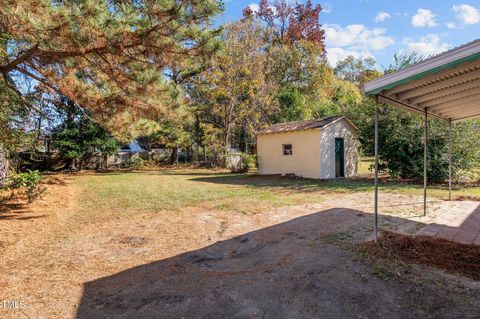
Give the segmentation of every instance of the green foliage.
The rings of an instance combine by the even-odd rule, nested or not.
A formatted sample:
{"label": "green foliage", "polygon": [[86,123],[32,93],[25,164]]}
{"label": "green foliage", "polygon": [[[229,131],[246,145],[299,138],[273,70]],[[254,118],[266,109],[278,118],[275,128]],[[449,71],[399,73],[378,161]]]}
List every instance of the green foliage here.
{"label": "green foliage", "polygon": [[[69,163],[79,162],[80,166],[85,161],[89,159],[95,152],[99,152],[103,155],[113,155],[118,151],[119,143],[105,130],[90,119],[81,109],[74,105],[69,104],[62,123],[52,130],[52,144],[54,148],[58,150],[63,158]],[[76,167],[70,165],[72,169]]]}
{"label": "green foliage", "polygon": [[[379,148],[380,168],[388,172],[391,176],[416,180],[423,180],[424,142],[424,120],[422,116],[413,114],[387,105],[380,105],[379,118]],[[478,167],[480,167],[480,122],[475,120],[453,125],[452,144],[453,178],[458,180],[465,178],[479,180]],[[432,119],[427,122],[429,126],[428,145],[428,179],[432,182],[444,182],[448,177],[448,152],[449,148],[448,129],[448,123]],[[360,140],[364,154],[368,156],[374,156],[374,127],[375,109],[372,100],[365,100],[364,104],[360,107],[361,113],[352,114],[351,118],[360,129]]]}
{"label": "green foliage", "polygon": [[134,156],[129,158],[124,161],[124,166],[129,169],[135,170],[139,170],[145,167],[145,161],[140,157],[138,156]]}
{"label": "green foliage", "polygon": [[349,56],[344,59],[338,62],[335,68],[335,74],[342,79],[354,83],[360,87],[363,87],[365,83],[381,75],[381,73],[375,69],[375,60],[371,57],[363,59],[357,59],[352,56]]}
{"label": "green foliage", "polygon": [[[380,168],[395,177],[417,180],[423,179],[424,146],[423,142],[424,122],[423,117],[386,105],[380,105],[379,118],[379,148]],[[374,129],[375,107],[372,98],[365,98],[355,99],[351,90],[343,90],[347,86],[343,86],[332,100],[332,108],[337,107],[337,112],[346,115],[357,125],[360,130],[359,136],[363,153],[368,156],[373,156],[374,150]],[[478,120],[464,123],[457,124],[454,128],[452,153],[453,157],[454,177],[459,178],[466,174],[471,178],[476,178],[475,169],[480,166],[480,149],[478,127]],[[448,178],[448,127],[446,123],[435,120],[429,120],[428,153],[428,179],[432,182],[442,182]],[[381,75],[377,70],[376,74],[373,69],[374,60],[357,60],[351,56],[337,64],[336,73],[361,88],[365,82]],[[423,58],[414,53],[410,55],[395,55],[393,63],[385,69],[386,74],[405,68],[412,64],[420,62]],[[367,78],[363,77],[368,74]]]}
{"label": "green foliage", "polygon": [[269,80],[264,71],[267,63],[266,51],[261,49],[264,45],[262,35],[268,34],[268,30],[252,20],[248,19],[227,26],[222,37],[223,46],[221,52],[211,61],[212,65],[206,72],[197,77],[195,82],[191,89],[192,105],[199,119],[204,123],[210,125],[209,130],[219,137],[225,155],[232,143],[232,138],[242,129],[248,137],[253,137],[256,130],[269,120],[278,107],[275,97],[276,88],[275,83]]}
{"label": "green foliage", "polygon": [[412,53],[408,55],[398,54],[394,54],[393,61],[389,66],[385,68],[384,72],[385,74],[389,74],[406,68],[412,65],[420,62],[424,60],[424,57],[420,55],[415,52]]}
{"label": "green foliage", "polygon": [[40,185],[43,178],[42,174],[38,171],[27,170],[27,172],[17,174],[13,176],[10,180],[8,184],[8,188],[12,189],[25,188],[24,194],[25,194],[27,198],[29,203],[33,202],[36,199],[42,196],[45,192],[46,188]]}
{"label": "green foliage", "polygon": [[232,173],[246,173],[256,168],[257,166],[257,157],[258,156],[242,152],[238,153],[239,152],[235,152],[227,155],[228,159],[228,164],[227,162],[228,167]]}
{"label": "green foliage", "polygon": [[281,111],[279,113],[277,118],[277,122],[287,122],[300,120],[305,117],[304,111],[305,109],[302,96],[296,88],[287,87],[282,89],[278,95],[278,99],[280,106]]}
{"label": "green foliage", "polygon": [[454,177],[458,179],[468,179],[480,182],[480,121],[476,120],[468,121],[454,124],[452,137],[453,143],[452,142],[453,165]]}
{"label": "green foliage", "polygon": [[257,157],[258,156],[246,153],[245,153],[241,152],[243,153],[240,153],[240,160],[241,172],[247,172],[256,168],[257,166]]}
{"label": "green foliage", "polygon": [[273,118],[274,122],[308,119],[314,117],[321,107],[330,100],[335,93],[334,89],[335,77],[331,69],[326,62],[322,49],[306,41],[301,41],[291,45],[282,45],[266,42],[268,60],[265,72],[269,80],[276,84],[277,90],[276,96],[279,103],[280,107]]}

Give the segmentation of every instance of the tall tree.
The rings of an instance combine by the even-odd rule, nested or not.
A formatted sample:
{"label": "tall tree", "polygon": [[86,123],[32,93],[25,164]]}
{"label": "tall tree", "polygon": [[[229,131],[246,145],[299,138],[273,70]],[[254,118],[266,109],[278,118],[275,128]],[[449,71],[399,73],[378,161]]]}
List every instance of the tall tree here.
{"label": "tall tree", "polygon": [[307,41],[311,43],[315,43],[325,55],[325,48],[324,44],[325,36],[324,30],[321,28],[320,19],[320,14],[323,8],[319,5],[313,6],[311,0],[307,0],[305,4],[297,3],[295,7],[294,13],[289,19],[289,25],[286,37],[290,43],[295,43],[299,41]]}
{"label": "tall tree", "polygon": [[[38,88],[47,93],[56,92],[79,104],[105,126],[114,127],[128,119],[133,120],[144,117],[163,117],[175,96],[175,89],[164,76],[172,71],[172,65],[185,60],[192,66],[215,50],[218,31],[210,28],[211,20],[222,8],[221,0],[107,1],[99,1],[1,0],[0,5],[0,38],[2,42],[0,49],[0,72],[4,86],[20,74],[26,78],[33,79],[39,84]],[[17,84],[16,93],[22,94],[23,88]]]}
{"label": "tall tree", "polygon": [[320,14],[322,9],[320,5],[313,6],[311,0],[307,0],[305,4],[298,2],[294,2],[286,0],[275,0],[272,5],[266,0],[260,0],[258,12],[253,12],[250,10],[244,10],[244,16],[250,16],[254,15],[267,24],[274,32],[276,41],[281,44],[292,44],[304,40],[318,45],[324,55],[325,49],[324,43],[325,35],[320,23]]}
{"label": "tall tree", "polygon": [[198,78],[190,94],[197,109],[201,115],[203,123],[209,123],[219,130],[221,137],[224,152],[228,151],[232,141],[232,137],[237,129],[241,126],[248,134],[253,135],[255,130],[259,129],[261,125],[268,122],[277,106],[274,96],[276,89],[274,83],[270,82],[265,75],[266,61],[266,56],[260,34],[266,31],[259,24],[249,18],[230,25],[225,28],[225,32],[222,38],[223,47],[221,51],[212,61],[212,67]]}
{"label": "tall tree", "polygon": [[298,120],[314,116],[319,108],[331,95],[333,91],[332,85],[334,77],[326,62],[325,54],[324,33],[320,23],[320,14],[322,9],[320,5],[312,5],[311,0],[304,3],[281,0],[272,1],[260,0],[258,11],[244,10],[245,19],[253,19],[258,21],[270,31],[270,36],[264,39],[268,59],[267,68],[267,77],[278,85],[277,101],[281,104],[275,121],[281,121]]}

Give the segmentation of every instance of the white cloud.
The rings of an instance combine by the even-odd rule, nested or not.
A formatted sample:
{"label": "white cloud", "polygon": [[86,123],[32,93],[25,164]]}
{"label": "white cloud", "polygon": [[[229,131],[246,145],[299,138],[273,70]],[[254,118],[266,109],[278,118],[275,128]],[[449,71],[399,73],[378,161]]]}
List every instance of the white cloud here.
{"label": "white cloud", "polygon": [[251,9],[253,13],[257,13],[259,10],[259,5],[255,3],[253,3],[248,6]]}
{"label": "white cloud", "polygon": [[369,50],[378,51],[394,44],[395,42],[392,37],[386,35],[386,29],[376,28],[370,29],[362,24],[354,24],[343,28],[337,25],[325,25],[324,30],[325,28],[326,42],[327,46],[336,47],[348,47],[349,49],[369,51]]}
{"label": "white cloud", "polygon": [[431,11],[427,9],[418,9],[417,14],[414,15],[411,20],[411,24],[416,28],[423,27],[433,27],[437,25],[437,24],[435,16],[432,11]]}
{"label": "white cloud", "polygon": [[464,4],[460,4],[462,5],[454,5],[452,9],[456,14],[456,17],[464,23],[470,25],[480,23],[480,10],[470,5]]}
{"label": "white cloud", "polygon": [[378,12],[374,20],[375,20],[376,23],[383,22],[387,19],[392,17],[391,16],[389,13],[383,11],[379,11],[381,12]]}
{"label": "white cloud", "polygon": [[331,13],[333,8],[332,9],[332,4],[327,2],[322,4],[321,5],[322,9],[322,13],[327,13],[325,14]]}
{"label": "white cloud", "polygon": [[411,53],[415,52],[421,55],[426,57],[440,53],[445,51],[449,49],[449,45],[441,40],[440,36],[436,34],[429,34],[429,35],[422,37],[418,40],[415,40],[411,38],[405,38],[404,40],[405,50],[402,50],[401,53]]}
{"label": "white cloud", "polygon": [[454,29],[456,28],[456,24],[452,22],[450,22],[446,24],[448,29]]}
{"label": "white cloud", "polygon": [[329,62],[331,66],[335,67],[338,62],[344,59],[349,56],[353,56],[355,58],[364,58],[373,57],[372,53],[367,52],[363,52],[345,49],[337,47],[333,47],[328,49],[327,54],[328,62]]}
{"label": "white cloud", "polygon": [[350,55],[359,58],[373,57],[373,52],[382,50],[394,44],[395,43],[394,39],[386,34],[387,30],[386,29],[376,28],[370,29],[362,24],[355,24],[353,25],[349,25],[344,28],[338,25],[325,25],[324,28],[326,37],[327,57],[331,65],[335,65],[340,60]]}

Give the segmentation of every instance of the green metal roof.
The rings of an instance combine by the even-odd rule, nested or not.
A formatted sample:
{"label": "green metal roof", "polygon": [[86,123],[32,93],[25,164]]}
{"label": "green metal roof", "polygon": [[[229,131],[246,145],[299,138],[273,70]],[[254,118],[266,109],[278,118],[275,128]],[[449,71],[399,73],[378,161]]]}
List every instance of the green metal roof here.
{"label": "green metal roof", "polygon": [[454,68],[466,62],[471,62],[480,59],[480,53],[477,53],[470,56],[459,59],[437,67],[432,69],[421,72],[400,80],[366,92],[364,93],[368,96],[375,95],[381,93],[381,92],[390,90],[397,86],[405,84],[417,80],[419,80],[428,75],[432,75],[437,73],[445,69]]}

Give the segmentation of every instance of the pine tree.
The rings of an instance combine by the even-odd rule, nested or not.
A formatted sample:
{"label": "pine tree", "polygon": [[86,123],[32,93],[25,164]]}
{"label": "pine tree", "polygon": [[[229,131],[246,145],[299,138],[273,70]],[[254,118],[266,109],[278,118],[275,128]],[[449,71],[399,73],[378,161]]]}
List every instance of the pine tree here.
{"label": "pine tree", "polygon": [[178,96],[175,85],[166,78],[174,64],[188,68],[184,74],[193,74],[205,57],[215,51],[217,46],[215,38],[220,30],[211,28],[212,18],[223,8],[220,0],[107,1],[91,0],[82,1],[20,0],[0,0],[0,25],[0,71],[3,85],[9,84],[17,95],[25,95],[25,85],[19,83],[18,79],[31,80],[44,94],[57,93],[67,97],[89,112],[94,119],[106,127],[117,127],[143,117],[156,118],[168,115],[168,110]]}

